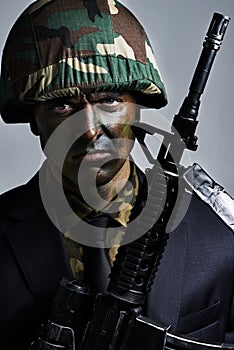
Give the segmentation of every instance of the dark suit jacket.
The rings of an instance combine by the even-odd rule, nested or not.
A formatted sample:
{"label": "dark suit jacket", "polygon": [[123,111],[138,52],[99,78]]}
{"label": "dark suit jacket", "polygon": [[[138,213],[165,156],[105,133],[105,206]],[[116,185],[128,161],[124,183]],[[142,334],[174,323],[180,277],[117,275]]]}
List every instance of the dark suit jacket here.
{"label": "dark suit jacket", "polygon": [[[171,325],[171,331],[189,335],[207,341],[221,342],[225,341],[234,343],[234,311],[233,307],[234,257],[234,243],[233,234],[209,208],[204,203],[194,196],[185,217],[170,237],[150,294],[147,299],[145,310],[146,315],[161,324],[167,326]],[[47,318],[49,306],[55,293],[58,281],[64,276],[71,276],[71,272],[61,236],[48,218],[41,202],[38,186],[38,179],[36,175],[28,184],[12,190],[1,196],[0,201],[0,278],[1,282],[0,297],[0,344],[6,344],[4,349],[27,349],[31,340],[35,335],[41,321]]]}

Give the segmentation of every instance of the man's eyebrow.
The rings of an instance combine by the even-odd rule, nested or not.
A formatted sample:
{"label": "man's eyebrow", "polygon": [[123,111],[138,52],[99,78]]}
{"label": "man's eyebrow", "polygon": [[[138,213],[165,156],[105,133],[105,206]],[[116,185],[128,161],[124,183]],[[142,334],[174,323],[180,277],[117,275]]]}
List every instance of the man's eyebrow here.
{"label": "man's eyebrow", "polygon": [[77,100],[76,101],[75,97],[69,96],[65,97],[62,97],[56,98],[46,101],[47,104],[50,105],[67,104],[66,103],[68,104],[71,103],[77,103],[82,102]]}
{"label": "man's eyebrow", "polygon": [[110,98],[120,98],[126,93],[119,91],[109,91],[107,92],[101,92],[93,93],[86,95],[88,101],[89,100],[101,99]]}
{"label": "man's eyebrow", "polygon": [[64,101],[65,101],[69,98],[71,97],[59,97],[57,98],[50,99],[44,102],[47,102],[45,103],[51,104],[64,103]]}

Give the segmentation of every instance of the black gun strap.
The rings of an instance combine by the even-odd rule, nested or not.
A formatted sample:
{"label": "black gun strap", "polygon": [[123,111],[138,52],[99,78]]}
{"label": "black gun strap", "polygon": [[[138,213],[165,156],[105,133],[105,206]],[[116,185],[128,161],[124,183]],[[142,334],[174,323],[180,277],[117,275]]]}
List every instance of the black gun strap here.
{"label": "black gun strap", "polygon": [[[108,256],[108,250],[106,247],[105,249],[106,230],[98,230],[98,240],[97,245],[100,247],[95,247],[83,246],[84,273],[84,278],[90,288],[90,292],[95,293],[105,292],[107,287],[108,282],[108,278],[110,271],[110,264]],[[89,220],[89,223],[95,226],[95,225],[104,228],[108,227],[109,220],[111,219],[107,216],[103,216],[95,218]]]}

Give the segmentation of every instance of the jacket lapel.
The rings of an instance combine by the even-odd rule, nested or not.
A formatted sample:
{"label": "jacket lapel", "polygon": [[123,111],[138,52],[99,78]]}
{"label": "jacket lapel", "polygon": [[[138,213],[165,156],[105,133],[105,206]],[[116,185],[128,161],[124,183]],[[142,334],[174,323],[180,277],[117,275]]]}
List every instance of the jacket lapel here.
{"label": "jacket lapel", "polygon": [[185,256],[187,241],[187,234],[186,223],[182,223],[176,230],[171,233],[161,261],[150,293],[147,299],[147,316],[163,326],[171,326],[170,330],[174,332],[178,319],[180,310],[183,279],[183,274],[185,263]]}
{"label": "jacket lapel", "polygon": [[36,176],[26,185],[21,187],[14,199],[14,203],[11,207],[9,212],[8,231],[6,235],[16,259],[19,267],[25,279],[28,286],[36,301],[43,302],[49,295],[53,295],[58,282],[63,276],[70,276],[71,272],[66,255],[60,233],[48,218],[41,201],[38,186],[38,176]]}

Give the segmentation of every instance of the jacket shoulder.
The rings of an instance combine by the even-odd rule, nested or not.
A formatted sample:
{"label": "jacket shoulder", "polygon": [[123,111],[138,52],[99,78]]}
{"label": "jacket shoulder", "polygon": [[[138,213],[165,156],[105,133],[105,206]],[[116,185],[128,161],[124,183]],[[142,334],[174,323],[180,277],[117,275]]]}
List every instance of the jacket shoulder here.
{"label": "jacket shoulder", "polygon": [[15,201],[17,197],[21,196],[25,190],[26,185],[24,184],[10,190],[0,195],[0,217],[1,217],[8,212],[10,208]]}
{"label": "jacket shoulder", "polygon": [[31,200],[35,201],[35,200],[38,196],[37,197],[38,187],[38,176],[37,174],[25,184],[21,185],[10,190],[0,195],[0,226],[1,228],[2,224],[6,219],[12,211],[18,210],[18,208],[21,212],[25,206],[30,204]]}

